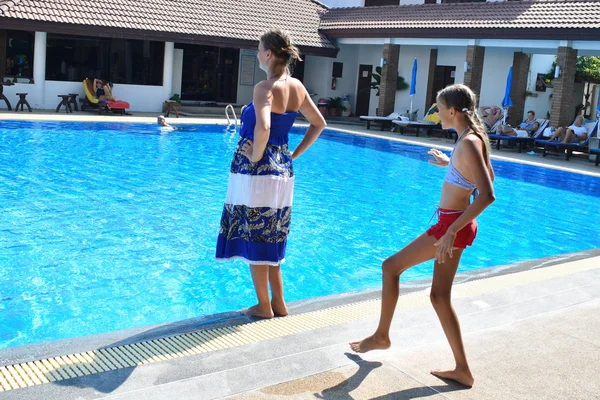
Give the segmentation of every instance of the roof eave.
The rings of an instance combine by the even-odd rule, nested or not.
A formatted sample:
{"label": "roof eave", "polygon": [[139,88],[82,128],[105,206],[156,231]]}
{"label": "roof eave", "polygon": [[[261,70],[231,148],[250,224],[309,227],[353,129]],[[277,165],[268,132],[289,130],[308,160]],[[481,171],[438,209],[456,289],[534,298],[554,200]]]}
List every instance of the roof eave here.
{"label": "roof eave", "polygon": [[[209,45],[221,47],[246,48],[256,48],[258,42],[254,40],[240,39],[225,37],[198,35],[188,34],[173,32],[165,32],[112,27],[103,27],[100,29],[96,26],[50,22],[46,21],[34,21],[22,19],[0,17],[0,24],[3,29],[10,29],[31,31],[32,30],[58,34],[124,39],[162,41],[203,45]],[[330,57],[335,57],[340,49],[325,47],[302,46],[298,46],[303,54]]]}
{"label": "roof eave", "polygon": [[332,58],[336,58],[340,48],[311,47],[307,46],[297,46],[302,54],[307,55],[327,57]]}
{"label": "roof eave", "polygon": [[438,38],[465,39],[523,39],[554,40],[592,40],[597,41],[600,37],[600,28],[375,28],[371,29],[353,28],[349,29],[333,28],[321,28],[320,31],[324,33],[330,38]]}

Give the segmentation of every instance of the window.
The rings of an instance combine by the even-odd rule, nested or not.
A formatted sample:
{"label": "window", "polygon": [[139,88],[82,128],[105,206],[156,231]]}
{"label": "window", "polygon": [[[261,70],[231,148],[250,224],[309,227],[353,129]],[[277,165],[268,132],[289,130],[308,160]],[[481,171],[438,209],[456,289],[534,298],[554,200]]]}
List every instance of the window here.
{"label": "window", "polygon": [[81,81],[87,77],[103,79],[114,83],[162,86],[162,78],[164,54],[164,43],[160,42],[133,40],[109,39],[101,38],[48,34],[47,44],[46,75],[46,80],[69,81]]}
{"label": "window", "polygon": [[4,59],[1,52],[5,51],[5,61],[0,68],[0,75],[6,75],[19,78],[33,78],[33,65],[34,43],[35,36],[34,32],[6,30],[0,33],[0,40],[4,39],[0,46],[0,60]]}
{"label": "window", "polygon": [[365,0],[365,7],[378,6],[394,5],[398,5],[400,4],[400,0]]}
{"label": "window", "polygon": [[343,74],[343,63],[337,62],[333,62],[332,77],[339,78],[341,78]]}

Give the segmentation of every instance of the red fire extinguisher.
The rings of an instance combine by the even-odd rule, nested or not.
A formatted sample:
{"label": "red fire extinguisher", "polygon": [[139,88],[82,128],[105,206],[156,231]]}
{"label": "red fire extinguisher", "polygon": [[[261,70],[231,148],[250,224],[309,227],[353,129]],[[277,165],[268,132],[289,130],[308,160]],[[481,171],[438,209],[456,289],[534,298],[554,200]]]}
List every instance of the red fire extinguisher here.
{"label": "red fire extinguisher", "polygon": [[334,90],[336,89],[336,79],[334,76],[332,79],[331,85],[331,89]]}

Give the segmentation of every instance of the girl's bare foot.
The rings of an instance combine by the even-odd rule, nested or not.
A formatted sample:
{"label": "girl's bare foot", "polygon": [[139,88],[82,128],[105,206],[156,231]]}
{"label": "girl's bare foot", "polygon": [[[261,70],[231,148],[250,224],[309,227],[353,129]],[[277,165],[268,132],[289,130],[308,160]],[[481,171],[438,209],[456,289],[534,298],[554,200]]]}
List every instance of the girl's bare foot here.
{"label": "girl's bare foot", "polygon": [[262,308],[257,304],[243,311],[246,315],[260,318],[269,319],[274,317],[274,315],[273,311],[270,307],[266,308]]}
{"label": "girl's bare foot", "polygon": [[434,370],[430,371],[431,374],[438,377],[455,381],[463,385],[468,387],[472,387],[474,382],[474,378],[469,370],[460,369],[456,368],[458,369],[444,371]]}
{"label": "girl's bare foot", "polygon": [[286,305],[284,301],[282,300],[277,299],[273,299],[271,302],[271,307],[273,311],[275,316],[283,317],[288,315],[288,310]]}
{"label": "girl's bare foot", "polygon": [[352,350],[358,353],[364,353],[373,350],[381,350],[388,349],[391,344],[389,337],[384,338],[380,338],[375,335],[366,338],[361,341],[353,342],[349,343]]}

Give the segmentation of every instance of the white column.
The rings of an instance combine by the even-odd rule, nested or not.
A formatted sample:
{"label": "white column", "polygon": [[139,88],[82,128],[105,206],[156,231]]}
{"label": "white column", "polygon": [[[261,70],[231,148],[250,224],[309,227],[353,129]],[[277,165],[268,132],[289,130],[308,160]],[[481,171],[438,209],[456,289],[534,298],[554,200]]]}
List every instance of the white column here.
{"label": "white column", "polygon": [[34,97],[29,101],[33,108],[44,108],[45,96],[45,85],[46,63],[47,33],[45,32],[35,32],[34,51],[33,71],[34,87]]}
{"label": "white column", "polygon": [[172,82],[172,94],[177,94],[181,95],[182,81],[183,56],[184,50],[182,49],[174,49],[174,56]]}
{"label": "white column", "polygon": [[164,101],[171,97],[172,94],[173,78],[174,48],[174,42],[165,42],[164,56],[163,77],[163,85]]}

